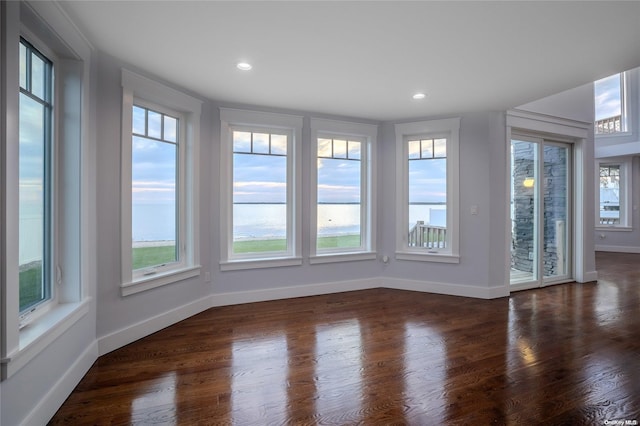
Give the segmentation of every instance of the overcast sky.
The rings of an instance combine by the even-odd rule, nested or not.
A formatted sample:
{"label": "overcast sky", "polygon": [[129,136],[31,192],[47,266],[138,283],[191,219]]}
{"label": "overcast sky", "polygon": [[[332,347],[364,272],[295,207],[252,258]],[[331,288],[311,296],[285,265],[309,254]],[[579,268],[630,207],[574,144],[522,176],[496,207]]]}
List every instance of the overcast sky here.
{"label": "overcast sky", "polygon": [[613,117],[621,114],[620,93],[620,81],[619,74],[617,74],[595,82],[595,104],[596,120]]}

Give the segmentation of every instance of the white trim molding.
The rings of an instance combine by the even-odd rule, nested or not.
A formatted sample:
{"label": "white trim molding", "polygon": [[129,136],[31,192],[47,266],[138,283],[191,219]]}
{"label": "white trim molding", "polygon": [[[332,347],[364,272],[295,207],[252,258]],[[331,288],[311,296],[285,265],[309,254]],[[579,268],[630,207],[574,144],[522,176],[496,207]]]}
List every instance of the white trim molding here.
{"label": "white trim molding", "polygon": [[[460,117],[395,124],[396,149],[396,259],[407,261],[420,261],[450,263],[460,263],[459,248],[460,221],[459,202],[460,196],[459,147]],[[409,247],[408,237],[409,205],[409,190],[408,139],[415,137],[422,139],[446,138],[446,249],[428,249],[424,247]]]}
{"label": "white trim molding", "polygon": [[[311,137],[310,146],[309,165],[310,223],[309,233],[310,251],[310,263],[325,263],[376,258],[376,231],[377,227],[376,186],[376,154],[377,150],[376,143],[378,131],[378,125],[315,118],[311,117],[310,122]],[[360,246],[354,247],[318,248],[318,217],[319,205],[318,194],[319,190],[318,175],[320,170],[319,163],[326,161],[342,161],[342,165],[355,163],[344,158],[335,158],[332,151],[328,157],[318,157],[318,140],[322,138],[329,139],[332,146],[339,140],[360,143],[360,157],[354,161],[360,165],[359,206]],[[340,185],[348,185],[352,182],[341,182]]]}
{"label": "white trim molding", "polygon": [[[572,278],[579,282],[586,282],[592,272],[587,270],[588,266],[586,259],[591,259],[595,265],[592,234],[594,229],[594,209],[595,201],[591,197],[595,183],[593,160],[593,123],[579,121],[519,110],[507,110],[506,119],[507,142],[505,149],[509,149],[512,134],[530,135],[550,140],[569,143],[573,143],[573,194],[572,198],[573,212],[572,246],[573,250],[572,263]],[[505,224],[507,235],[511,235],[511,226],[509,220]],[[511,256],[507,250],[506,257]]]}
{"label": "white trim molding", "polygon": [[[302,263],[302,217],[302,178],[301,165],[303,116],[220,107],[220,198],[221,202],[220,217],[220,267],[221,271],[298,265]],[[234,156],[233,145],[233,135],[234,129],[249,132],[280,132],[287,135],[286,163],[286,250],[274,252],[239,254],[233,254],[233,213],[234,203],[233,160]]]}
{"label": "white trim molding", "polygon": [[595,245],[595,251],[607,252],[630,253],[640,254],[640,246],[636,247],[632,246],[625,246],[605,245]]}
{"label": "white trim molding", "polygon": [[382,287],[401,290],[415,291],[425,293],[430,293],[485,299],[494,299],[509,296],[509,291],[503,286],[484,287],[426,281],[403,279],[385,277],[381,279]]}
{"label": "white trim molding", "polygon": [[181,306],[175,308],[121,329],[104,336],[98,338],[98,351],[101,356],[126,345],[156,332],[162,329],[188,318],[212,307],[212,296],[207,296]]}
{"label": "white trim molding", "polygon": [[[122,97],[121,180],[121,295],[126,296],[200,275],[199,256],[199,168],[200,124],[202,101],[184,93],[126,69],[121,69]],[[176,233],[178,234],[177,261],[153,268],[149,272],[139,269],[134,271],[132,265],[132,170],[132,149],[133,143],[132,120],[132,109],[135,104],[175,116],[178,120],[177,152],[176,203],[178,208]]]}

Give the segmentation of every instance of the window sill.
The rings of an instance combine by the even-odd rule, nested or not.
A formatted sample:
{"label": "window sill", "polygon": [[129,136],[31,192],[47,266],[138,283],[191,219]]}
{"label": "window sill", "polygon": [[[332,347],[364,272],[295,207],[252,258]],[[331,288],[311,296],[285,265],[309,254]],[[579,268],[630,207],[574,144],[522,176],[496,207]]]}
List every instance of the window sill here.
{"label": "window sill", "polygon": [[377,253],[373,252],[345,252],[341,253],[331,252],[333,253],[319,254],[314,255],[316,256],[311,256],[309,260],[310,264],[318,264],[338,262],[360,261],[367,260],[375,260],[377,257]]}
{"label": "window sill", "polygon": [[221,271],[243,270],[247,269],[270,268],[275,267],[300,266],[303,262],[301,257],[288,257],[286,258],[271,258],[249,259],[236,260],[220,261],[220,267]]}
{"label": "window sill", "polygon": [[460,261],[460,256],[447,253],[446,254],[432,253],[414,252],[403,251],[399,252],[396,252],[395,256],[397,260],[413,261],[432,262],[443,263],[458,264]]}
{"label": "window sill", "polygon": [[604,231],[623,232],[632,232],[633,228],[629,226],[618,226],[613,225],[609,226],[596,226],[595,230],[598,231]]}
{"label": "window sill", "polygon": [[606,138],[615,138],[619,137],[632,136],[633,133],[630,131],[625,131],[623,132],[602,133],[596,133],[594,132],[595,139]]}
{"label": "window sill", "polygon": [[159,274],[137,280],[130,283],[125,283],[121,284],[121,296],[127,296],[148,290],[194,277],[199,276],[201,267],[200,265],[195,265],[197,266],[188,267]]}
{"label": "window sill", "polygon": [[22,329],[19,333],[19,350],[2,360],[3,368],[2,379],[10,377],[26,365],[39,354],[88,313],[92,298],[87,298],[81,302],[71,303],[60,303],[39,318],[35,319]]}

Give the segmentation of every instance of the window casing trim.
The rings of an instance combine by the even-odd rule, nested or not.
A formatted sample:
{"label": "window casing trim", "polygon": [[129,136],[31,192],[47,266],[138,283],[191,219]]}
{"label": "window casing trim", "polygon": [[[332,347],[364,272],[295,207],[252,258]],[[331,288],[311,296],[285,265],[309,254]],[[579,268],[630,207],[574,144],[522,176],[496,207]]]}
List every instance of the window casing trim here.
{"label": "window casing trim", "polygon": [[[199,254],[199,234],[198,230],[199,218],[199,171],[198,167],[201,107],[202,101],[126,69],[122,69],[122,82],[123,96],[122,109],[121,208],[121,295],[126,296],[200,275]],[[179,245],[178,250],[180,254],[178,261],[162,266],[153,268],[153,276],[148,275],[147,269],[132,271],[132,219],[131,215],[132,209],[131,191],[132,185],[132,109],[136,105],[179,117],[178,172],[176,194],[180,219],[178,225]]]}
{"label": "window casing trim", "polygon": [[[631,157],[624,158],[608,158],[596,159],[595,175],[598,180],[595,195],[595,211],[598,212],[595,216],[595,228],[599,231],[610,231],[614,230],[621,231],[633,231],[633,197],[633,161]],[[620,200],[619,207],[620,217],[619,224],[604,225],[600,223],[600,190],[599,179],[601,166],[620,166]]]}
{"label": "window casing trim", "polygon": [[[220,197],[222,206],[220,210],[220,267],[222,271],[230,270],[260,268],[275,266],[288,266],[301,264],[301,176],[300,163],[301,151],[300,147],[303,122],[303,116],[220,107],[221,132],[220,167],[221,176],[220,183]],[[278,133],[285,132],[289,134],[287,142],[287,242],[288,252],[254,253],[237,255],[233,255],[233,161],[233,130],[261,131],[269,133]]]}
{"label": "window casing trim", "polygon": [[[438,262],[445,263],[459,263],[460,258],[459,253],[459,140],[460,118],[444,119],[395,124],[396,140],[396,259],[401,260]],[[407,230],[409,213],[408,140],[418,137],[422,139],[447,138],[447,165],[446,169],[447,189],[447,249],[429,249],[409,247]]]}
{"label": "window casing trim", "polygon": [[[0,102],[6,126],[2,126],[0,155],[5,179],[2,183],[2,224],[1,286],[0,353],[1,381],[11,377],[37,357],[95,307],[89,295],[89,286],[95,279],[95,266],[92,260],[95,253],[94,222],[95,194],[85,183],[95,180],[95,139],[91,129],[91,48],[59,9],[46,2],[39,3],[15,2],[1,5],[0,24],[6,37],[0,37],[2,57],[0,74],[6,89]],[[52,159],[54,168],[51,183],[53,187],[51,212],[52,242],[52,276],[55,298],[30,319],[29,327],[19,329],[18,284],[19,277],[18,242],[18,144],[6,142],[18,140],[19,84],[18,56],[20,36],[24,38],[54,63],[55,70]]]}
{"label": "window casing trim", "polygon": [[[378,130],[378,125],[316,118],[312,117],[310,121],[311,135],[311,151],[309,168],[310,172],[310,186],[309,193],[311,198],[310,221],[310,263],[328,263],[336,261],[367,260],[376,258],[376,231],[377,227],[376,196],[375,184],[376,180],[376,142]],[[317,209],[318,201],[317,197],[318,173],[317,158],[317,140],[322,137],[333,139],[346,139],[361,142],[360,177],[360,227],[361,243],[360,247],[352,247],[328,249],[317,249]]]}
{"label": "window casing trim", "polygon": [[[176,241],[178,257],[177,261],[159,265],[155,265],[143,268],[132,270],[132,278],[131,283],[124,283],[122,293],[126,293],[125,288],[129,288],[131,284],[153,281],[155,277],[166,276],[173,276],[172,271],[178,271],[190,268],[191,262],[189,257],[190,252],[187,248],[188,241],[186,241],[187,225],[188,218],[186,216],[187,193],[188,189],[185,184],[187,180],[187,172],[186,167],[184,167],[186,155],[186,133],[184,124],[186,120],[184,114],[134,97],[133,101],[133,105],[171,116],[178,119],[177,150],[177,158],[176,195],[177,212]],[[127,170],[131,173],[131,167]]]}

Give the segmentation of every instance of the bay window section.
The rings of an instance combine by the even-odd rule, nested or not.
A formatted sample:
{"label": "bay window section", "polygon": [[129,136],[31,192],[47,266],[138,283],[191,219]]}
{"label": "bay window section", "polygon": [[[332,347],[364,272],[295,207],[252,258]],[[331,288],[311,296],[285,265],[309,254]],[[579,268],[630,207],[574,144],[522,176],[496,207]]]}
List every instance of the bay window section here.
{"label": "bay window section", "polygon": [[127,70],[122,70],[123,101],[122,122],[122,177],[121,181],[122,205],[122,235],[121,258],[122,276],[121,293],[125,296],[197,276],[200,272],[199,258],[198,221],[198,178],[199,124],[202,102],[190,96]]}
{"label": "bay window section", "polygon": [[300,189],[299,150],[297,146],[301,138],[302,118],[295,116],[221,108],[221,138],[222,142],[221,183],[222,208],[221,213],[221,270],[297,265],[301,264],[300,249]]}
{"label": "bay window section", "polygon": [[40,305],[53,297],[52,275],[53,243],[52,218],[53,164],[53,127],[52,123],[53,107],[53,67],[52,62],[24,40],[20,40],[20,57],[19,142],[19,194],[19,234],[19,310],[21,315],[26,316]]}
{"label": "bay window section", "polygon": [[400,124],[396,125],[397,153],[397,229],[396,258],[403,260],[423,260],[450,263],[458,263],[459,179],[458,135],[459,131],[459,118]]}
{"label": "bay window section", "polygon": [[313,158],[311,170],[311,200],[312,204],[311,219],[311,263],[375,259],[375,200],[373,187],[374,177],[373,159],[375,142],[377,134],[377,126],[373,125],[312,118],[311,125]]}

